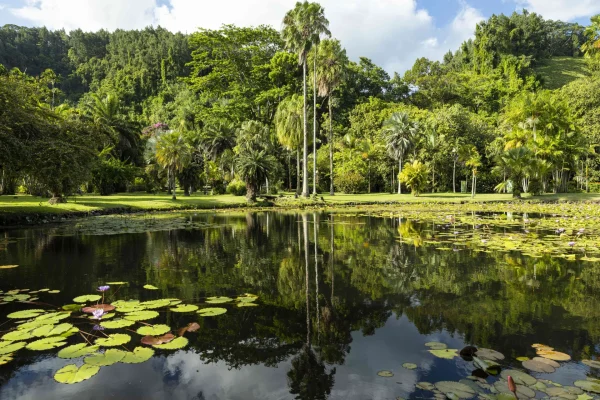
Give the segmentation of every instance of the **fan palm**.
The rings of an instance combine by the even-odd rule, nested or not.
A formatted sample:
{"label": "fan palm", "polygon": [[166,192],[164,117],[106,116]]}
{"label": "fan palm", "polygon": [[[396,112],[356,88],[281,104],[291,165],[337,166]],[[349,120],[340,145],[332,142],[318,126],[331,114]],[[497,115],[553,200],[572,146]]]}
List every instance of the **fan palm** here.
{"label": "fan palm", "polygon": [[[403,158],[409,148],[412,144],[418,128],[417,124],[411,121],[407,113],[403,112],[398,112],[393,114],[389,119],[384,122],[383,127],[388,154],[399,163],[399,173],[402,173]],[[398,194],[402,194],[401,181],[398,181]]]}
{"label": "fan palm", "polygon": [[302,141],[302,116],[303,100],[302,96],[294,95],[283,100],[279,105],[276,112],[274,122],[277,138],[280,144],[290,151],[295,151],[297,156],[296,158],[297,164],[297,180],[296,191],[300,195],[300,181],[301,177],[300,168],[300,148]]}
{"label": "fan palm", "polygon": [[272,173],[276,167],[276,159],[264,149],[258,149],[251,147],[244,147],[240,153],[238,153],[238,157],[236,165],[238,174],[243,179],[246,184],[247,192],[246,196],[248,200],[255,201],[260,183],[266,181]]}
{"label": "fan palm", "polygon": [[[303,67],[303,88],[304,110],[303,115],[304,129],[303,152],[303,186],[302,195],[308,198],[308,172],[307,168],[308,154],[308,140],[307,107],[306,99],[307,89],[306,73],[307,67],[307,57],[311,47],[319,42],[321,34],[331,35],[328,29],[329,21],[325,18],[323,8],[317,3],[305,2],[297,2],[294,8],[286,13],[283,22],[282,36],[287,49],[297,53],[299,58],[299,62]],[[316,137],[316,118],[315,120],[314,134]],[[315,112],[316,110],[316,94],[315,96]]]}
{"label": "fan palm", "polygon": [[185,140],[183,135],[178,132],[174,132],[161,136],[156,145],[156,162],[163,168],[168,170],[169,182],[172,193],[172,199],[176,201],[175,176],[176,172],[181,172],[191,161],[192,148]]}

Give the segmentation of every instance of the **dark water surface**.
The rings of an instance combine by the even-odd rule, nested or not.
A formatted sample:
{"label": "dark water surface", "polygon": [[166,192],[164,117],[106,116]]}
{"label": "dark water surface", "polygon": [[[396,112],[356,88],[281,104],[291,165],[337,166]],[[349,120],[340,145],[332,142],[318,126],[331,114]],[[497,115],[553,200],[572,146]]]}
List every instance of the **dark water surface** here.
{"label": "dark water surface", "polygon": [[[202,328],[186,335],[191,343],[180,351],[158,351],[150,361],[137,365],[118,364],[102,368],[94,378],[75,385],[59,384],[52,379],[58,369],[75,361],[56,357],[57,350],[37,352],[24,349],[15,353],[15,360],[0,367],[0,399],[359,399],[434,398],[432,393],[414,388],[417,382],[459,381],[474,371],[473,363],[457,358],[446,360],[430,354],[424,344],[433,341],[445,342],[450,349],[461,349],[466,343],[503,352],[502,366],[522,368],[517,356],[536,356],[531,344],[543,343],[574,358],[552,373],[531,375],[571,386],[575,380],[599,375],[578,361],[596,357],[600,335],[600,274],[595,265],[548,257],[534,258],[508,252],[446,251],[405,237],[437,232],[431,224],[388,218],[307,213],[236,213],[195,216],[196,229],[98,235],[76,233],[76,225],[0,232],[0,265],[18,264],[19,268],[0,270],[0,290],[47,288],[61,290],[59,294],[39,294],[41,300],[58,306],[70,303],[75,296],[94,293],[97,286],[112,281],[129,281],[113,298],[144,300],[175,297],[195,305],[208,296],[236,296],[248,292],[259,296],[258,307],[239,308],[225,304],[228,313],[207,319],[192,314],[161,313],[160,322],[176,328],[197,320]],[[0,306],[0,324],[6,321],[6,314],[33,306],[13,303]],[[395,375],[388,379],[377,375],[378,370],[391,370]],[[401,367],[406,362],[418,364],[414,371]],[[157,286],[157,292],[143,289],[145,283]],[[68,339],[74,343],[82,341],[78,335]],[[127,219],[118,223],[127,227]]]}

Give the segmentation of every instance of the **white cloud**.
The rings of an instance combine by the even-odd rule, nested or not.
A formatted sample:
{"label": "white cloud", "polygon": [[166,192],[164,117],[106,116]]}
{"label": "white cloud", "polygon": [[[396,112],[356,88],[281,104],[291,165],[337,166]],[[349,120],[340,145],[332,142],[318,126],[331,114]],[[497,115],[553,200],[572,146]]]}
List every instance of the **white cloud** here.
{"label": "white cloud", "polygon": [[596,0],[516,0],[518,5],[525,8],[529,11],[535,12],[547,19],[561,20],[566,21],[584,17],[588,17],[600,13],[600,1]]}
{"label": "white cloud", "polygon": [[[456,50],[460,43],[473,35],[475,26],[482,18],[479,11],[462,2],[455,18],[448,26],[437,27],[434,20],[426,9],[417,8],[416,0],[348,0],[344,2],[337,0],[321,0],[330,23],[330,29],[335,37],[341,40],[351,59],[356,60],[361,56],[368,57],[391,73],[395,71],[403,72],[411,67],[415,59],[424,56],[439,61],[448,50]],[[213,2],[193,0],[168,0],[168,5],[160,5],[154,0],[27,0],[23,7],[10,9],[11,13],[36,25],[44,25],[50,28],[71,30],[78,28],[88,31],[102,29],[140,29],[149,25],[160,25],[172,31],[193,32],[199,27],[214,29],[224,24],[234,24],[242,26],[266,24],[279,29],[285,12],[293,7],[296,0],[224,0]]]}

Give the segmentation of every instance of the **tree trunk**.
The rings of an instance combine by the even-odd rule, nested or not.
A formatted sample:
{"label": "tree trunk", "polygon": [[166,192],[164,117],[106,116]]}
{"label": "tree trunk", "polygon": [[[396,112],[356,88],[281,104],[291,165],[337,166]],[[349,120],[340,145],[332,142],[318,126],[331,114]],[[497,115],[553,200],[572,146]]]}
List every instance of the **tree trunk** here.
{"label": "tree trunk", "polygon": [[333,196],[334,194],[334,180],[333,159],[333,145],[334,145],[333,141],[332,118],[332,106],[331,95],[330,93],[328,102],[329,108],[329,133],[330,155],[330,195]]}
{"label": "tree trunk", "polygon": [[297,152],[297,177],[296,188],[296,192],[299,196],[301,193],[301,157],[300,150],[298,147]]}
{"label": "tree trunk", "polygon": [[317,97],[316,88],[316,76],[317,78],[316,69],[316,62],[318,51],[318,44],[315,48],[315,53],[313,71],[313,194],[316,195],[317,193],[317,165],[316,142],[317,123],[316,108],[316,101]]}
{"label": "tree trunk", "polygon": [[371,191],[371,175],[370,177],[371,167],[370,169],[371,161],[369,157],[368,164],[368,192],[370,195]]}
{"label": "tree trunk", "polygon": [[399,166],[398,183],[398,194],[402,194],[401,181],[399,177],[399,176],[402,171],[402,156],[400,156],[399,161]]}
{"label": "tree trunk", "polygon": [[456,193],[455,187],[456,173],[456,158],[454,158],[453,163],[453,193]]}
{"label": "tree trunk", "polygon": [[247,191],[246,193],[246,197],[248,201],[252,201],[252,202],[256,201],[256,186],[248,182],[246,182]]}
{"label": "tree trunk", "polygon": [[176,200],[176,195],[175,176],[175,171],[171,171],[170,176],[171,184],[172,196],[172,200]]}
{"label": "tree trunk", "polygon": [[430,192],[434,193],[435,191],[435,165],[436,164],[432,163],[432,191]]}
{"label": "tree trunk", "polygon": [[305,261],[305,284],[306,304],[307,339],[307,347],[310,347],[310,317],[309,294],[309,253],[308,230],[308,224],[307,215],[303,213],[302,217],[303,223],[304,249]]}
{"label": "tree trunk", "polygon": [[303,138],[303,172],[302,195],[303,197],[308,198],[309,194],[308,179],[308,171],[307,167],[308,161],[308,132],[307,109],[307,96],[306,98],[307,91],[306,72],[307,66],[306,57],[304,57],[303,66],[303,99],[304,103],[303,114],[304,125]]}

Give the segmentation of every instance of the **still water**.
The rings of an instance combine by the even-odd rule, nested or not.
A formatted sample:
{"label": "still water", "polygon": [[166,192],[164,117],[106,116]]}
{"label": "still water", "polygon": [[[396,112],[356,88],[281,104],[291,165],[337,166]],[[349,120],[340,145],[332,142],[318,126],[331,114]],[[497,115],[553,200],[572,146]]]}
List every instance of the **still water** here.
{"label": "still water", "polygon": [[[56,357],[57,349],[45,351],[18,350],[13,361],[0,367],[0,399],[397,399],[433,399],[434,393],[415,388],[418,382],[460,381],[476,368],[461,358],[441,359],[428,352],[425,342],[441,342],[454,350],[470,344],[503,352],[502,367],[524,369],[516,357],[535,357],[534,343],[544,344],[573,357],[553,373],[530,372],[533,376],[565,385],[600,374],[578,361],[596,357],[600,335],[600,273],[597,266],[548,257],[533,258],[514,252],[476,252],[466,249],[447,251],[405,237],[426,232],[431,237],[440,226],[396,218],[292,212],[288,213],[236,213],[194,216],[193,224],[185,219],[155,221],[151,233],[131,228],[127,219],[99,219],[97,230],[83,230],[76,224],[5,231],[0,235],[0,265],[18,264],[14,269],[0,269],[0,289],[61,290],[58,294],[39,293],[39,301],[57,306],[73,303],[73,297],[95,293],[97,287],[111,281],[129,282],[106,293],[108,300],[178,298],[189,304],[201,304],[207,296],[236,296],[249,293],[259,296],[256,307],[224,306],[228,313],[213,317],[201,317],[194,313],[161,312],[158,322],[176,328],[198,321],[200,330],[186,334],[190,345],[178,351],[158,350],[149,361],[134,365],[120,363],[102,368],[93,378],[70,386],[56,382],[52,376],[66,364],[82,365],[82,360],[67,360]],[[14,302],[0,306],[0,324],[4,323],[9,312],[38,307]],[[134,337],[128,350],[139,344],[139,335],[125,331]],[[403,363],[416,363],[417,369],[402,368]],[[392,377],[377,376],[379,371],[391,371]],[[144,290],[146,284],[155,285],[159,290]],[[76,334],[68,344],[83,341]],[[499,379],[492,376],[485,379],[489,384]]]}

